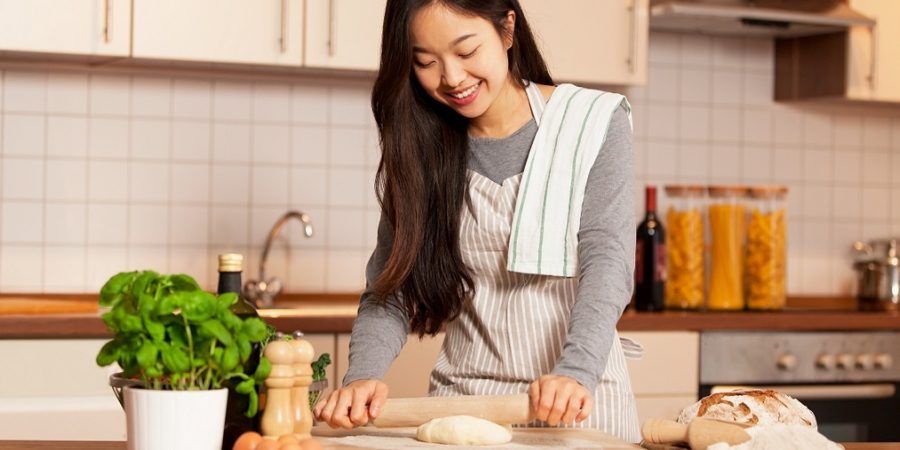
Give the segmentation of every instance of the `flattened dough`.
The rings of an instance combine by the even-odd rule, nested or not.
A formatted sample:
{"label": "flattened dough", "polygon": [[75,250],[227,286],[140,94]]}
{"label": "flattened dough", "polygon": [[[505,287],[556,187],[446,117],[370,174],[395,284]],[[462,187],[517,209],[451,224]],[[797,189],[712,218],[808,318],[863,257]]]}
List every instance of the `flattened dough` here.
{"label": "flattened dough", "polygon": [[434,419],[418,427],[416,437],[420,441],[431,443],[458,445],[494,445],[506,443],[512,440],[511,428],[499,425],[484,419],[465,415],[459,415]]}

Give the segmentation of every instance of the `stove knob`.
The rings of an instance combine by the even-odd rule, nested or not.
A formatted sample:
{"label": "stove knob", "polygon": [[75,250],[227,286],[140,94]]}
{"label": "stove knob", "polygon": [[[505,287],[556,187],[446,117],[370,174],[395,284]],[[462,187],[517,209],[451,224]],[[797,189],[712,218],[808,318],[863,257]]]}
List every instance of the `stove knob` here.
{"label": "stove knob", "polygon": [[874,355],[874,365],[876,369],[886,370],[891,368],[893,364],[893,359],[891,355],[886,353],[879,353]]}
{"label": "stove knob", "polygon": [[854,367],[855,359],[853,355],[848,353],[839,353],[836,359],[837,367],[841,369],[848,370]]}
{"label": "stove knob", "polygon": [[796,356],[790,353],[786,353],[779,356],[776,362],[778,368],[785,371],[790,371],[797,367],[797,360]]}
{"label": "stove knob", "polygon": [[816,366],[821,369],[828,370],[834,369],[836,364],[835,355],[828,353],[820,353],[816,359]]}
{"label": "stove knob", "polygon": [[856,356],[856,367],[862,370],[870,370],[874,368],[874,355],[870,353],[862,353]]}

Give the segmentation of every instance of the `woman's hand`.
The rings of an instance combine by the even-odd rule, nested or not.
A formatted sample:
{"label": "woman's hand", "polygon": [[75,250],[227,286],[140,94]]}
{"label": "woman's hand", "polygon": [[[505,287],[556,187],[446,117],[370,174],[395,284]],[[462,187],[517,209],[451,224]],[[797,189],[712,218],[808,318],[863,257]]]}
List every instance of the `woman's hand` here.
{"label": "woman's hand", "polygon": [[530,385],[529,391],[532,409],[536,414],[535,418],[545,422],[552,427],[562,423],[581,422],[589,416],[593,407],[594,399],[590,392],[583,386],[573,379],[566,376],[544,375]]}
{"label": "woman's hand", "polygon": [[317,420],[324,422],[334,428],[342,427],[348,429],[366,424],[377,417],[387,398],[388,388],[386,384],[379,380],[357,380],[335,391],[331,392],[327,398],[319,401],[314,408],[314,415]]}

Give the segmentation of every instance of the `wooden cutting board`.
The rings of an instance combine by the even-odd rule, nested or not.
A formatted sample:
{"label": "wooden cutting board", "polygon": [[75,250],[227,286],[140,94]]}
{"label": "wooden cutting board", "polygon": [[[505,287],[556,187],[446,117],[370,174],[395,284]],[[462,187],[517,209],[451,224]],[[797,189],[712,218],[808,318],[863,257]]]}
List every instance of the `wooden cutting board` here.
{"label": "wooden cutting board", "polygon": [[[474,448],[470,446],[462,447],[419,442],[415,438],[416,428],[386,428],[364,427],[349,430],[333,429],[319,425],[314,427],[312,433],[322,445],[324,449],[353,450],[362,448],[375,449],[409,449],[428,448],[439,449]],[[599,449],[632,450],[642,448],[610,435],[593,430],[547,428],[513,428],[513,442],[501,445],[485,447],[492,449],[536,449],[540,448],[569,449],[581,449],[586,448]]]}
{"label": "wooden cutting board", "polygon": [[96,301],[64,300],[34,299],[36,298],[3,298],[0,302],[0,315],[24,315],[47,314],[64,314],[68,313],[72,314],[95,313],[98,311],[98,305]]}

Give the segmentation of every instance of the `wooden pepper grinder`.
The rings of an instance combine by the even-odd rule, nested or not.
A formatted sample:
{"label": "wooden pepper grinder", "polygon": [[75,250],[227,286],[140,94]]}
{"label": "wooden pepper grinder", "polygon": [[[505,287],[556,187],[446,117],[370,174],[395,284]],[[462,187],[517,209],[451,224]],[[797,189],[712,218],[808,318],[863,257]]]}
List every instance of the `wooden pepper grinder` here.
{"label": "wooden pepper grinder", "polygon": [[314,357],[314,349],[310,342],[302,339],[303,333],[296,332],[290,342],[292,348],[294,361],[294,384],[291,390],[291,397],[293,412],[293,419],[294,425],[293,432],[298,438],[303,439],[311,437],[310,432],[312,425],[312,412],[309,406],[309,387],[312,382],[313,373],[311,363]]}
{"label": "wooden pepper grinder", "polygon": [[265,381],[267,389],[267,399],[260,426],[263,436],[275,439],[286,434],[292,434],[294,427],[291,400],[291,390],[294,384],[294,352],[291,344],[283,340],[274,340],[267,345],[263,355],[271,362],[272,366],[270,374]]}

